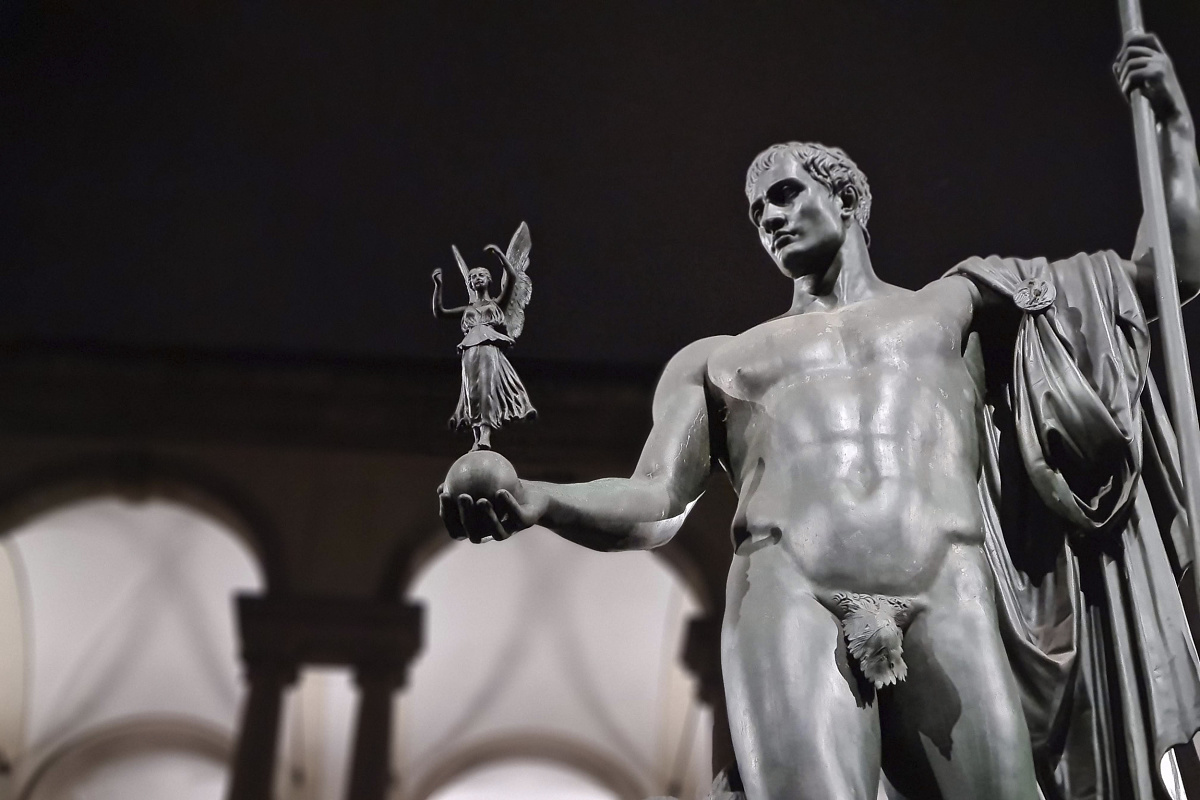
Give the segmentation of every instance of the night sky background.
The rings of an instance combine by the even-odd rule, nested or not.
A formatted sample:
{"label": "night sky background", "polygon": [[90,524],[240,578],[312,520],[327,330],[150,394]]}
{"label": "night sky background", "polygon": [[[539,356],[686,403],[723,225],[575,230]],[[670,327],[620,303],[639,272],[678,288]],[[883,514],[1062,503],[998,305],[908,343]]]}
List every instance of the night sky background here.
{"label": "night sky background", "polygon": [[[450,305],[465,297],[449,250],[456,242],[470,263],[495,264],[481,246],[505,243],[523,218],[532,227],[534,298],[515,360],[653,366],[696,337],[742,330],[787,308],[791,288],[760,249],[741,194],[745,169],[759,150],[781,139],[816,140],[845,147],[869,176],[875,198],[871,229],[876,270],[887,280],[915,289],[971,254],[1066,256],[1081,250],[1130,250],[1140,213],[1130,118],[1109,69],[1120,42],[1115,1],[1012,2],[865,0],[694,3],[338,2],[320,4],[165,0],[0,1],[0,344],[79,345],[361,359],[453,359],[458,327],[429,315],[430,270],[446,270]],[[1145,0],[1147,25],[1161,35],[1195,106],[1200,109],[1200,2]]]}

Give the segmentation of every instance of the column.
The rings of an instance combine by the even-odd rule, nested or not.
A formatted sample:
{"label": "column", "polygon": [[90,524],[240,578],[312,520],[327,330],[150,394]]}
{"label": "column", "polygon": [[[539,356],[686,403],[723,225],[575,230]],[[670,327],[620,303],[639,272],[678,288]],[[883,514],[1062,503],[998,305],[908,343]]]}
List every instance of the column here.
{"label": "column", "polygon": [[249,689],[244,706],[228,794],[228,800],[268,800],[272,797],[283,691],[297,678],[295,665],[268,661],[248,665],[247,673]]}
{"label": "column", "polygon": [[391,773],[393,696],[406,683],[408,667],[422,647],[422,609],[418,604],[385,602],[364,604],[357,609],[357,629],[352,656],[360,694],[358,714],[352,754],[347,800],[386,800],[393,777]]}
{"label": "column", "polygon": [[394,693],[403,683],[403,668],[375,665],[359,665],[356,671],[356,681],[359,688],[360,697],[347,800],[386,800],[391,780],[392,718]]}

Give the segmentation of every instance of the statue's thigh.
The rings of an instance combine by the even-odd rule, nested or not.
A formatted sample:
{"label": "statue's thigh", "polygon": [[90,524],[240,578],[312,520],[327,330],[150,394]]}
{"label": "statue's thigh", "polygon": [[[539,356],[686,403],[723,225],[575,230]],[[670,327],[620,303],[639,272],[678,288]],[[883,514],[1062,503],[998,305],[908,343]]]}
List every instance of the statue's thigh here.
{"label": "statue's thigh", "polygon": [[876,800],[879,777],[879,722],[873,699],[850,668],[840,626],[835,617],[809,594],[775,590],[769,581],[747,581],[743,588],[731,585],[729,603],[737,606],[727,614],[723,638],[723,669],[728,711],[736,756],[748,800]]}
{"label": "statue's thigh", "polygon": [[999,635],[993,599],[989,596],[932,605],[915,617],[904,637],[904,658],[908,665],[908,679],[880,692],[884,771],[900,791],[912,797],[940,797],[944,800],[1030,800],[1038,797],[1029,738],[1017,687]]}

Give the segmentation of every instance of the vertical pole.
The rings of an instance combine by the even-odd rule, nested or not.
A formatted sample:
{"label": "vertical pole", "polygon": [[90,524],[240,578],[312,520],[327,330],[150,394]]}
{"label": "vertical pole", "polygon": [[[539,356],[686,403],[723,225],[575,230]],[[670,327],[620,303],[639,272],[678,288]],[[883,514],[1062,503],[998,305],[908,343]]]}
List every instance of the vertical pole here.
{"label": "vertical pole", "polygon": [[[1149,102],[1138,90],[1130,97],[1133,119],[1144,213],[1151,239],[1158,307],[1169,395],[1175,429],[1178,437],[1185,505],[1192,537],[1194,570],[1200,566],[1200,453],[1200,429],[1181,313],[1175,262],[1171,245],[1161,167],[1161,158],[1154,114]],[[1139,0],[1119,0],[1122,29],[1125,35],[1144,31]]]}

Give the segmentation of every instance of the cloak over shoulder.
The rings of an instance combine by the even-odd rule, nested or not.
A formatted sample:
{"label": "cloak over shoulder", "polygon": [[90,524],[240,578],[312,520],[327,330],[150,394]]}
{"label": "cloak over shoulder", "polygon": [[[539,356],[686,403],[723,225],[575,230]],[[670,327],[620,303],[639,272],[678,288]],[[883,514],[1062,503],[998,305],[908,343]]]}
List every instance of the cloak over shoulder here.
{"label": "cloak over shoulder", "polygon": [[1167,796],[1159,778],[1159,762],[1171,747],[1188,742],[1200,727],[1200,669],[1176,582],[1193,557],[1185,524],[1176,442],[1148,369],[1150,342],[1146,318],[1130,279],[1117,255],[1106,252],[1058,261],[972,258],[950,270],[1013,301],[1017,336],[995,347],[983,333],[988,395],[983,414],[983,466],[979,489],[987,525],[987,554],[996,579],[1002,634],[1021,693],[1042,789],[1047,800],[1150,800]]}

